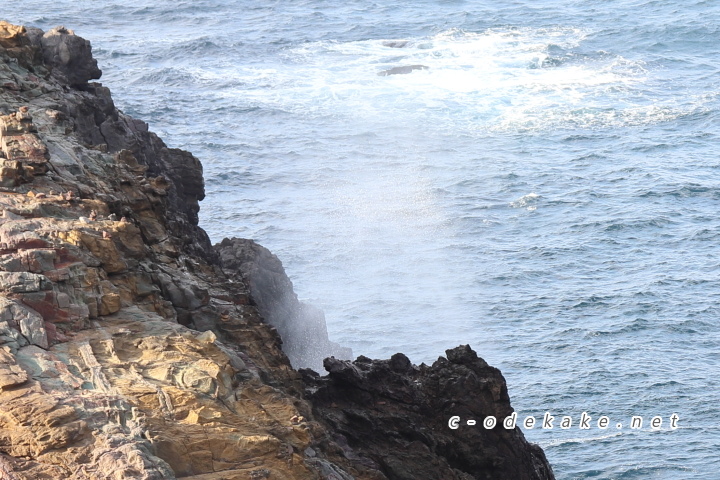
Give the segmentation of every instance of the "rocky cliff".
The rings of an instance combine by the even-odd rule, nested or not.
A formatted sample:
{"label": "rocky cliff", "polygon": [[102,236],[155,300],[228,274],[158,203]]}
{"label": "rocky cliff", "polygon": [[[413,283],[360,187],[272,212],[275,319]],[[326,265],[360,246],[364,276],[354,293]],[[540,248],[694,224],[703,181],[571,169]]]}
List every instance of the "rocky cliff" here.
{"label": "rocky cliff", "polygon": [[[527,443],[519,429],[447,428],[450,415],[478,418],[512,412],[503,377],[465,346],[450,351],[433,365],[416,367],[400,354],[387,361],[339,360],[351,353],[328,340],[322,313],[298,301],[278,259],[253,241],[232,239],[213,247],[198,223],[199,202],[205,197],[201,163],[191,153],[167,147],[144,123],[117,111],[107,88],[90,81],[101,77],[88,42],[61,26],[48,32],[0,22],[0,357],[0,479],[344,479],[553,479],[541,449]],[[327,355],[325,378],[308,369],[296,371],[291,364],[318,368]]]}

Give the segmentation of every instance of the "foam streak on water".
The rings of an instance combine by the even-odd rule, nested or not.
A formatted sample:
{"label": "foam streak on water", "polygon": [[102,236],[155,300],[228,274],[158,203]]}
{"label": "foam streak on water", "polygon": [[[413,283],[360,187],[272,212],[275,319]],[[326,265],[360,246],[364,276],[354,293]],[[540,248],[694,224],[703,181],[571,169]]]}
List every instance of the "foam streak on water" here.
{"label": "foam streak on water", "polygon": [[[712,2],[627,1],[585,2],[562,0],[505,2],[445,0],[404,3],[361,0],[261,2],[241,0],[85,2],[28,0],[3,6],[7,19],[48,28],[63,23],[90,39],[120,108],[147,121],[170,145],[189,149],[204,161],[208,195],[202,206],[201,222],[216,242],[225,236],[253,237],[281,256],[301,298],[325,308],[333,340],[353,347],[355,353],[384,358],[400,350],[417,362],[430,362],[449,347],[468,342],[505,374],[519,415],[609,415],[613,426],[610,430],[526,431],[527,436],[544,447],[559,479],[716,479],[720,464],[718,372],[720,335],[718,122],[720,7]],[[634,415],[666,417],[678,413],[681,429],[656,432],[612,429]],[[404,75],[378,76],[379,72],[407,64],[430,67]]]}

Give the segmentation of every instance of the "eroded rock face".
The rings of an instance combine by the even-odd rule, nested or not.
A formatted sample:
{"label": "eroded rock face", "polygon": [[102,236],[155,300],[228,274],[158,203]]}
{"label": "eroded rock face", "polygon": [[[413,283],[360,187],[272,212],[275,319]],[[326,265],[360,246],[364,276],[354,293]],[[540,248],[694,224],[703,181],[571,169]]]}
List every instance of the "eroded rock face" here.
{"label": "eroded rock face", "polygon": [[[389,469],[394,453],[379,458],[360,441],[398,449],[397,442],[344,435],[350,423],[329,414],[334,401],[347,402],[349,392],[370,388],[376,371],[386,390],[426,374],[399,357],[365,368],[337,360],[326,362],[331,372],[327,381],[308,371],[306,385],[283,351],[279,330],[286,336],[286,353],[296,355],[294,335],[305,333],[326,341],[324,352],[348,353],[327,341],[322,314],[299,303],[278,259],[252,241],[231,240],[213,249],[196,216],[204,193],[201,162],[189,153],[168,147],[142,123],[117,111],[107,88],[87,81],[100,75],[87,42],[62,28],[47,32],[0,23],[0,227],[0,478],[23,480],[52,479],[95,480],[155,479],[234,480],[253,478],[302,479],[390,479],[405,468]],[[466,470],[430,441],[425,448],[437,457],[437,471],[473,472],[479,460],[463,457],[472,467]],[[411,389],[405,391],[416,396],[422,409],[433,395],[446,395],[441,387]],[[499,397],[482,395],[491,404],[467,408],[508,409],[501,387]],[[509,448],[541,455],[510,433]],[[436,415],[428,427],[409,414],[407,420],[425,431],[442,420]],[[356,401],[359,413],[368,406],[362,394]],[[490,459],[505,462],[503,446]],[[515,470],[537,466],[524,460]],[[317,404],[314,409],[305,393],[306,387]],[[315,352],[309,362],[317,363],[322,352]]]}
{"label": "eroded rock face", "polygon": [[35,175],[42,175],[47,173],[49,155],[47,147],[37,135],[37,131],[27,107],[22,107],[16,112],[8,115],[0,116],[0,150],[2,154],[0,161],[0,187],[13,187],[32,180]]}

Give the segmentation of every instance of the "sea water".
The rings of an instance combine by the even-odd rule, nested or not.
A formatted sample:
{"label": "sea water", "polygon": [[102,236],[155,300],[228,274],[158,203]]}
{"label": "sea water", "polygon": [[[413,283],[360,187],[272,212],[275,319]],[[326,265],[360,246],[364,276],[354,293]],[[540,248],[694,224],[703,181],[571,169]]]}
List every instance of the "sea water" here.
{"label": "sea water", "polygon": [[[536,416],[538,424],[524,434],[543,447],[559,479],[717,479],[720,465],[718,369],[720,362],[720,143],[720,4],[712,1],[621,0],[597,1],[505,1],[421,0],[409,2],[296,0],[253,2],[248,0],[142,1],[4,1],[1,12],[7,20],[48,29],[62,24],[89,39],[119,108],[146,121],[171,146],[191,150],[204,164],[208,198],[202,203],[201,223],[215,242],[230,236],[254,238],[280,256],[301,299],[325,309],[331,338],[360,354],[383,358],[402,350],[416,363],[434,361],[447,348],[467,343],[504,373],[518,417]],[[378,76],[385,70],[410,64],[429,67],[406,75]],[[577,428],[583,411],[593,418],[589,430]],[[556,417],[553,429],[541,429],[545,412]],[[631,416],[643,416],[643,429],[630,429]],[[575,421],[569,430],[558,426],[564,414]],[[648,428],[654,415],[664,420],[660,430]],[[605,430],[595,424],[603,414],[610,420]],[[678,415],[677,430],[670,427],[671,414]]]}

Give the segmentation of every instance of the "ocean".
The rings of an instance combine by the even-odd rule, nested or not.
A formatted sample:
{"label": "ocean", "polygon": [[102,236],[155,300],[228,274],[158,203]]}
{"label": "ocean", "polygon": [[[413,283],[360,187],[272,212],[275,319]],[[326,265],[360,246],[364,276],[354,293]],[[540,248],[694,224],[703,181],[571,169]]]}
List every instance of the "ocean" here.
{"label": "ocean", "polygon": [[[506,376],[512,403],[520,418],[537,417],[535,429],[523,428],[528,439],[543,446],[558,479],[717,479],[720,468],[720,214],[720,3],[709,1],[623,0],[583,1],[352,0],[345,2],[295,0],[254,2],[248,0],[126,1],[4,1],[2,18],[46,29],[62,24],[89,40],[119,109],[146,121],[171,146],[191,150],[204,163],[207,193],[200,220],[214,242],[230,236],[253,238],[280,256],[301,300],[325,309],[330,338],[368,357],[385,358],[401,350],[417,363],[430,363],[456,344],[468,344]],[[377,75],[391,68],[412,65],[427,66],[402,75]],[[593,418],[589,429],[577,428],[583,411]],[[541,429],[545,412],[555,416],[554,428]],[[644,417],[643,429],[630,429],[631,416]],[[574,420],[571,429],[559,428],[562,415]],[[648,428],[655,415],[664,420],[659,430]],[[596,427],[600,415],[609,417],[607,429]]]}

